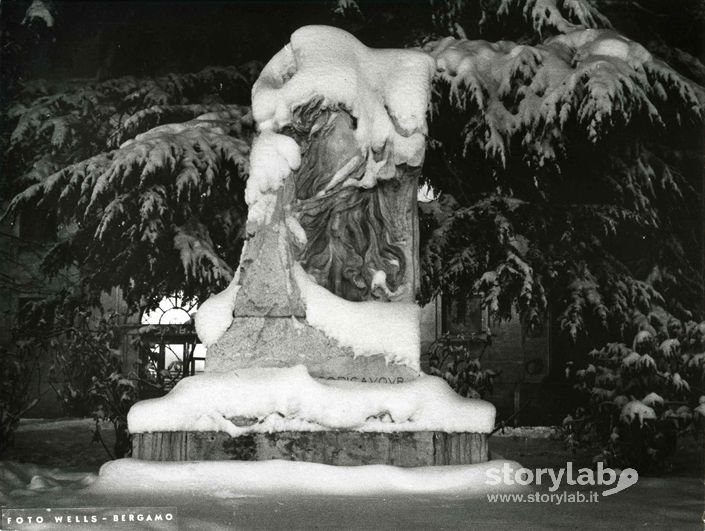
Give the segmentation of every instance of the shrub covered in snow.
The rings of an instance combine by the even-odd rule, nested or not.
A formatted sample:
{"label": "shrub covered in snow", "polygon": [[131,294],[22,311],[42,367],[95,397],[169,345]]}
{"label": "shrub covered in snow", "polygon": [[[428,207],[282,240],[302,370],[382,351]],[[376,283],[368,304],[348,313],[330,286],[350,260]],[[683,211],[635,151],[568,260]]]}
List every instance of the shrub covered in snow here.
{"label": "shrub covered in snow", "polygon": [[595,459],[606,461],[614,466],[633,466],[644,472],[668,469],[667,460],[675,450],[678,437],[686,435],[702,422],[697,422],[705,413],[703,406],[705,390],[705,323],[688,322],[683,326],[678,320],[671,318],[668,322],[660,321],[652,314],[651,325],[642,321],[642,328],[636,333],[630,346],[623,343],[612,343],[590,353],[590,364],[570,374],[583,405],[564,420],[564,431],[570,445],[589,445],[600,449]]}
{"label": "shrub covered in snow", "polygon": [[[467,342],[459,343],[453,343],[448,336],[443,336],[431,345],[429,352],[429,373],[441,377],[446,380],[453,390],[462,396],[470,398],[482,398],[492,392],[493,382],[498,373],[490,369],[482,369],[481,364],[482,354],[486,348],[479,350],[470,348]],[[488,336],[482,339],[485,347],[490,344],[490,337]]]}

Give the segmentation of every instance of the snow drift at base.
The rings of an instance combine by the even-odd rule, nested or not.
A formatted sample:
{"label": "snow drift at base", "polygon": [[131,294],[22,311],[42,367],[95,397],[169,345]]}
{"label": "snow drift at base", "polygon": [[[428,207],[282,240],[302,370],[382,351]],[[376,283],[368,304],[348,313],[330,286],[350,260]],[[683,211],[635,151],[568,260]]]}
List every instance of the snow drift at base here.
{"label": "snow drift at base", "polygon": [[[178,507],[178,529],[200,531],[228,531],[234,529],[265,529],[270,530],[355,528],[360,529],[594,529],[598,510],[600,527],[606,529],[648,528],[653,529],[689,528],[702,517],[702,479],[698,477],[644,477],[634,486],[614,496],[600,497],[600,503],[491,503],[489,498],[499,486],[484,486],[486,470],[493,466],[502,468],[505,461],[493,461],[480,465],[394,470],[384,466],[345,468],[296,462],[227,462],[222,470],[216,470],[217,463],[186,463],[136,463],[128,461],[108,463],[98,481],[94,473],[76,474],[71,483],[64,480],[66,471],[0,460],[0,499],[5,507],[33,507],[43,511],[48,507],[104,508],[109,507]],[[81,529],[115,531],[116,523],[72,526]],[[55,477],[62,473],[61,486],[41,485],[36,476]],[[332,493],[307,493],[300,485],[316,488],[316,481],[326,486]],[[549,495],[548,488],[528,486],[523,492],[537,491]],[[518,440],[513,446],[517,452],[525,451],[524,442]],[[553,455],[548,466],[563,464]],[[21,529],[41,529],[37,526],[23,525]],[[380,492],[382,483],[388,490]]]}
{"label": "snow drift at base", "polygon": [[428,494],[481,495],[485,493],[521,489],[517,486],[487,485],[487,472],[491,469],[502,469],[505,464],[515,471],[522,467],[514,461],[496,460],[474,465],[440,466],[403,468],[385,465],[339,466],[280,460],[253,462],[226,461],[180,462],[148,462],[128,458],[108,462],[101,468],[98,479],[88,488],[91,493],[130,491],[163,492],[194,492],[223,498],[246,495],[272,494],[379,495],[393,495],[419,493]]}
{"label": "snow drift at base", "polygon": [[166,396],[139,402],[132,407],[128,415],[130,433],[169,431],[221,431],[234,437],[253,432],[309,431],[340,429],[369,432],[431,431],[489,433],[494,428],[495,408],[489,402],[459,397],[442,378],[425,375],[408,382],[397,384],[318,380],[311,377],[304,365],[288,368],[269,368],[245,369],[232,373],[208,373],[185,378]]}

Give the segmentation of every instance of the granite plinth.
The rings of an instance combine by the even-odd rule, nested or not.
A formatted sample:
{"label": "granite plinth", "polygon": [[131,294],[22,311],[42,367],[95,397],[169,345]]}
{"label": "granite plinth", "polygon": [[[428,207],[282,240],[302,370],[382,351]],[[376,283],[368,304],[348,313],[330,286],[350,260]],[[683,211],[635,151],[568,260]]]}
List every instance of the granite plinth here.
{"label": "granite plinth", "polygon": [[139,459],[165,461],[229,460],[255,461],[275,459],[302,461],[342,466],[382,464],[407,467],[472,464],[488,461],[487,434],[471,433],[450,433],[429,431],[384,433],[372,432],[335,431],[255,433],[234,437],[222,432],[182,432],[140,433],[133,435],[133,457]]}

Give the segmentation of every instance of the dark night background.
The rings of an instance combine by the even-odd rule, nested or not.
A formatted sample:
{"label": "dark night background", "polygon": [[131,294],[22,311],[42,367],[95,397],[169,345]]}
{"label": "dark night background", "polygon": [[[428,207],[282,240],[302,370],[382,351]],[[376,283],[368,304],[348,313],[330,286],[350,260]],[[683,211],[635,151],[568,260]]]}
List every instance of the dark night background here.
{"label": "dark night background", "polygon": [[[23,45],[24,53],[13,56],[4,55],[3,81],[41,77],[92,77],[107,78],[125,75],[151,76],[174,72],[196,71],[208,65],[237,65],[250,60],[266,61],[288,41],[288,36],[298,27],[308,24],[334,24],[352,32],[363,42],[374,47],[397,47],[417,43],[432,36],[434,29],[430,20],[428,3],[419,0],[404,2],[359,2],[361,12],[342,17],[333,12],[334,2],[208,1],[112,1],[54,2],[55,23],[53,28],[38,28],[35,33],[20,25],[29,2],[5,1],[0,8],[0,22],[5,45],[14,40]],[[596,3],[622,33],[654,50],[663,44],[684,50],[703,61],[705,57],[702,5],[696,0],[685,0],[671,3],[658,0],[645,0],[641,2],[604,1]],[[504,26],[483,30],[487,40],[516,39]],[[705,80],[702,73],[680,64],[682,70],[701,83]],[[465,27],[469,39],[476,38],[472,24]]]}

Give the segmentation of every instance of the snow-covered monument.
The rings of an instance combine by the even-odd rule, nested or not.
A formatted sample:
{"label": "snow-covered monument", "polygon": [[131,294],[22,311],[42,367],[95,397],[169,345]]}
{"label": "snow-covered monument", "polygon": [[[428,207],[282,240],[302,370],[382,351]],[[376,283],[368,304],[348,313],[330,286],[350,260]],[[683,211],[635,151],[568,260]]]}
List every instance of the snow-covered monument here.
{"label": "snow-covered monument", "polygon": [[416,192],[426,145],[426,117],[436,60],[420,50],[370,50],[346,32],[331,27],[308,26],[293,33],[290,43],[271,59],[253,88],[253,114],[260,131],[252,146],[247,187],[248,235],[238,272],[230,286],[204,303],[196,317],[197,333],[209,349],[205,374],[184,379],[166,397],[138,402],[128,414],[134,457],[148,460],[287,459],[346,465],[382,463],[404,466],[475,463],[487,460],[487,435],[494,426],[495,408],[487,402],[460,398],[441,379],[420,373],[419,307],[414,303],[419,281]]}

